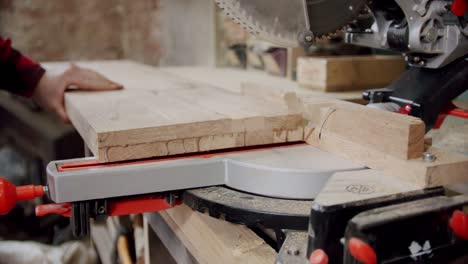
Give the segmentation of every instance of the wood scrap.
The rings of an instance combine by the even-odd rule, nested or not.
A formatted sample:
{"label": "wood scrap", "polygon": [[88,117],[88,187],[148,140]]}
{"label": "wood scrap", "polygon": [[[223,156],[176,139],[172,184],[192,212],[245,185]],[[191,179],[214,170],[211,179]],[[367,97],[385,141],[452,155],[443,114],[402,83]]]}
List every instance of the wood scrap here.
{"label": "wood scrap", "polygon": [[[173,236],[183,244],[190,256],[183,258],[173,257],[177,260],[188,259],[190,263],[274,263],[276,256],[276,251],[246,226],[238,225],[216,219],[192,210],[188,206],[182,205],[159,213],[159,215],[173,232]],[[154,223],[152,215],[149,219],[150,224]],[[160,239],[164,241],[165,237]]]}
{"label": "wood scrap", "polygon": [[349,56],[315,57],[301,57],[298,59],[297,72],[297,80],[299,84],[305,87],[326,91],[346,91],[359,89],[382,88],[398,78],[405,68],[404,60],[399,56],[385,56],[370,55],[366,56]]}

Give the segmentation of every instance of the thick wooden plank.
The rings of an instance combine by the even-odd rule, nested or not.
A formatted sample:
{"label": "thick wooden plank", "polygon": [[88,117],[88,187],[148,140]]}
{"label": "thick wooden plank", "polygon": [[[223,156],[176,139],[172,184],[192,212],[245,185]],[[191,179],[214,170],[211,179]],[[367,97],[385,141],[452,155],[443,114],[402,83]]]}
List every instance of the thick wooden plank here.
{"label": "thick wooden plank", "polygon": [[[300,114],[290,113],[286,104],[282,102],[271,103],[257,97],[246,96],[228,91],[209,84],[196,82],[150,67],[128,62],[101,62],[99,63],[82,63],[81,65],[97,70],[112,79],[123,84],[125,89],[117,91],[103,92],[93,92],[75,91],[67,93],[65,97],[66,108],[71,120],[93,153],[102,161],[116,161],[152,157],[247,146],[285,142],[288,137],[278,136],[289,133],[297,134],[302,128],[302,118]],[[50,69],[64,68],[64,64],[45,64]]]}
{"label": "thick wooden plank", "polygon": [[297,80],[300,85],[311,88],[327,91],[346,91],[359,89],[376,88],[384,87],[400,76],[405,68],[404,60],[399,56],[379,56],[371,55],[369,56],[352,56],[318,57],[302,57],[298,59],[297,74]]}
{"label": "thick wooden plank", "polygon": [[385,153],[387,155],[396,157],[404,160],[422,157],[424,150],[424,143],[425,125],[420,119],[395,113],[371,109],[365,106],[355,105],[336,104],[328,107],[322,107],[320,110],[320,122],[316,124],[316,129],[309,140],[316,142],[322,141],[327,136],[335,136],[356,145],[361,146]]}
{"label": "thick wooden plank", "polygon": [[413,117],[374,109],[360,105],[337,100],[309,97],[298,98],[293,94],[290,93],[286,98],[288,104],[293,111],[303,111],[305,119],[309,121],[306,130],[304,139],[311,144],[318,145],[322,141],[326,141],[326,136],[335,136],[354,145],[358,148],[360,146],[374,150],[405,160],[421,157],[424,151],[424,142],[425,126],[421,119]]}
{"label": "thick wooden plank", "polygon": [[[184,247],[191,256],[182,258],[174,255],[175,260],[187,259],[192,263],[223,263],[227,264],[232,263],[273,263],[276,256],[275,250],[268,245],[264,240],[258,237],[255,233],[245,226],[234,224],[220,220],[211,217],[192,210],[186,206],[182,205],[166,211],[159,213],[160,216],[168,226],[173,233],[173,239],[176,238]],[[150,224],[152,224],[152,218],[149,218]]]}

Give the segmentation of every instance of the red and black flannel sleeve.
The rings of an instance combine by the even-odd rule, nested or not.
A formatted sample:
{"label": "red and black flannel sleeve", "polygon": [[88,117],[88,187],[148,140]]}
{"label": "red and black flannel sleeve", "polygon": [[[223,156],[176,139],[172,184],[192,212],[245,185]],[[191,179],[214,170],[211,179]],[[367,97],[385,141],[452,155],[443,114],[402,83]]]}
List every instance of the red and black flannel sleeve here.
{"label": "red and black flannel sleeve", "polygon": [[34,90],[45,71],[39,64],[24,56],[11,46],[11,41],[0,37],[0,89],[28,97],[32,96]]}

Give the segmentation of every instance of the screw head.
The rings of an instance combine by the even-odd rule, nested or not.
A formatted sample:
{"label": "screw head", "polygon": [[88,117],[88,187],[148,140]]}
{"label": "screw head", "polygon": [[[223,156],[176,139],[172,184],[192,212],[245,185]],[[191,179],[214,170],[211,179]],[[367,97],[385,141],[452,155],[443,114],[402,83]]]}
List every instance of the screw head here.
{"label": "screw head", "polygon": [[312,33],[314,32],[308,31],[307,30],[302,32],[301,32],[298,37],[299,42],[305,47],[308,48],[315,42],[315,35]]}
{"label": "screw head", "polygon": [[289,255],[294,255],[296,256],[300,254],[300,250],[296,248],[288,248],[287,253]]}
{"label": "screw head", "polygon": [[98,212],[99,214],[103,214],[105,211],[105,210],[104,206],[102,206],[98,208]]}
{"label": "screw head", "polygon": [[426,151],[423,155],[423,157],[424,161],[429,162],[433,162],[436,160],[436,156],[433,153],[427,152]]}

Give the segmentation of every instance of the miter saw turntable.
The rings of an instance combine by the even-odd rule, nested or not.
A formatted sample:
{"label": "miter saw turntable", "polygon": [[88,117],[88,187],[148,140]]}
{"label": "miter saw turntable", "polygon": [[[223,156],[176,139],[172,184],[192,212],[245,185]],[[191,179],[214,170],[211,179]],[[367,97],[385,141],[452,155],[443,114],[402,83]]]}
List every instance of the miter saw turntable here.
{"label": "miter saw turntable", "polygon": [[[264,146],[114,163],[101,163],[92,158],[51,162],[47,168],[48,186],[14,186],[4,180],[0,180],[0,214],[5,213],[19,200],[31,199],[47,194],[54,203],[38,206],[36,212],[38,216],[53,213],[70,217],[75,236],[88,235],[90,218],[101,220],[107,217],[165,210],[183,203],[194,209],[225,220],[258,228],[273,230],[279,253],[276,263],[375,263],[379,262],[392,263],[449,263],[466,257],[468,245],[468,217],[464,209],[468,204],[468,196],[447,197],[443,188],[378,193],[380,179],[371,184],[367,180],[335,188],[336,173],[366,175],[370,170],[364,167],[302,143],[298,142],[281,145]],[[411,67],[400,80],[385,89],[367,91],[364,96],[375,106],[421,117],[430,128],[435,124],[439,113],[446,110],[451,100],[467,89],[468,77],[468,28],[466,22],[467,1],[407,0],[280,0],[215,0],[224,11],[252,34],[284,46],[312,45],[316,39],[330,36],[343,29],[348,43],[402,52]],[[451,109],[447,113],[466,117],[466,111]]]}

